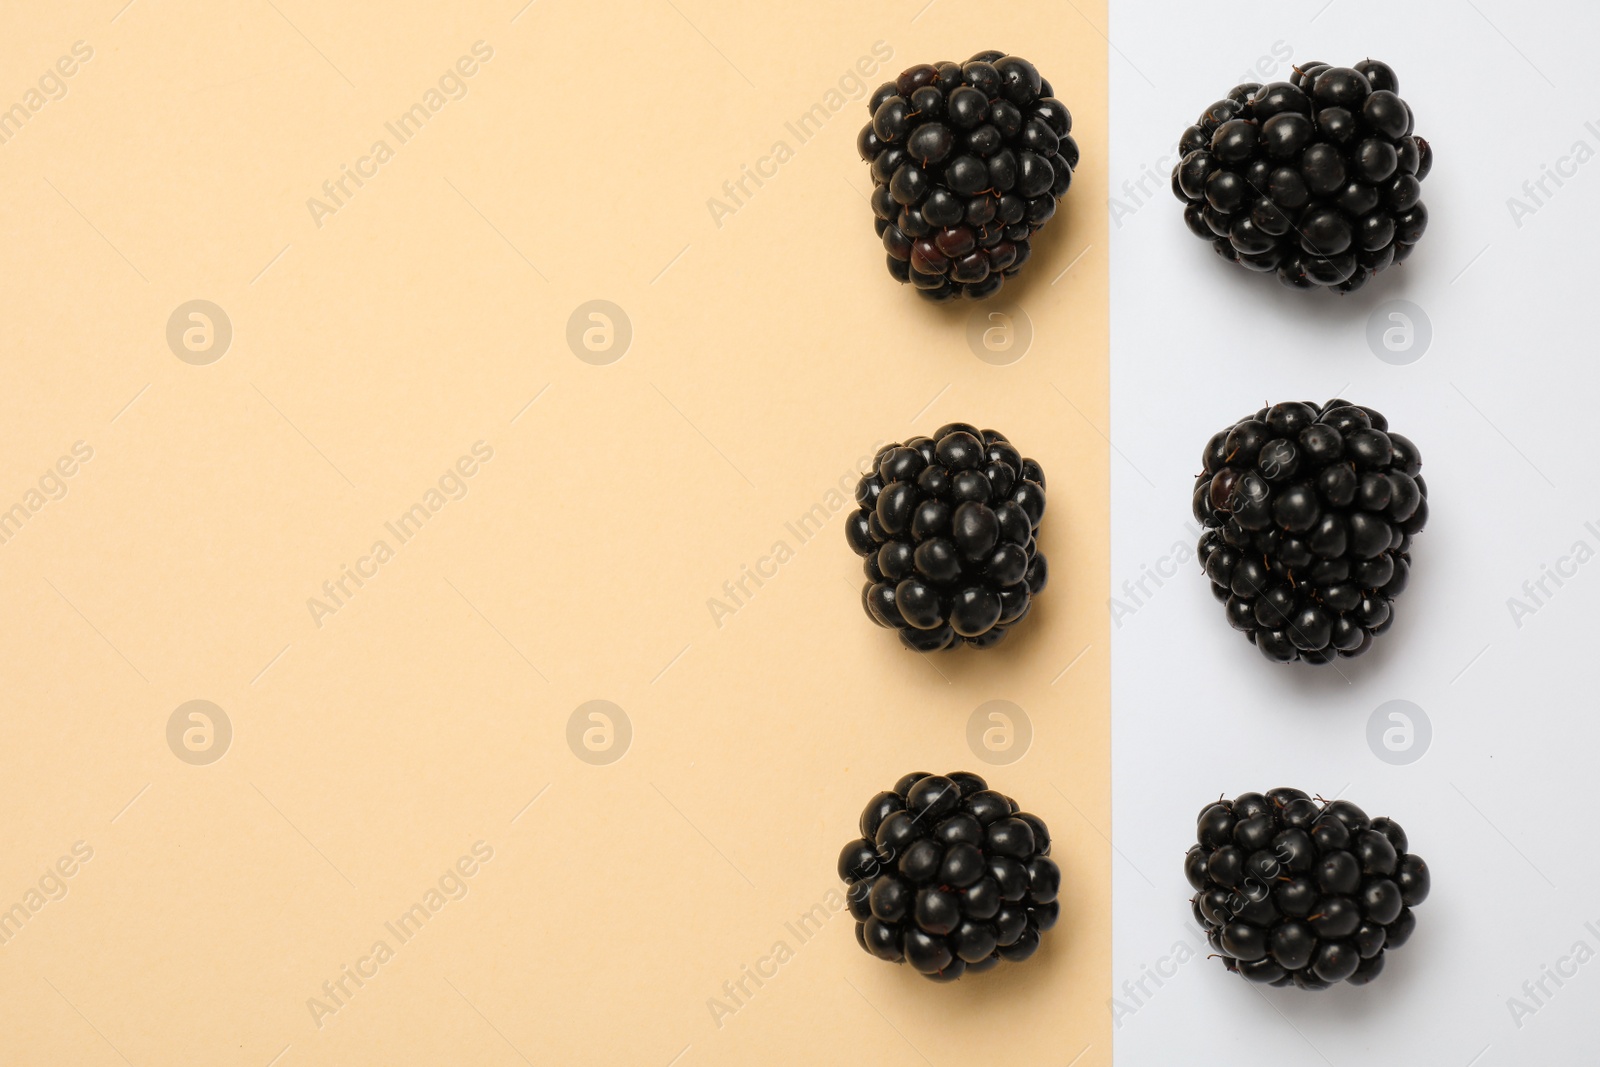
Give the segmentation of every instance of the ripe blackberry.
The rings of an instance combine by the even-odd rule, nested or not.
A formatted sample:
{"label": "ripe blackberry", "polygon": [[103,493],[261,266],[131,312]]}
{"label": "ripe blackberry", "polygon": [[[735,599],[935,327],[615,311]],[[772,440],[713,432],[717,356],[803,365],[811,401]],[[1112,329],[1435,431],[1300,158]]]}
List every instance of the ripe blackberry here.
{"label": "ripe blackberry", "polygon": [[1289,82],[1238,85],[1183,133],[1172,178],[1173,193],[1187,205],[1184,216],[1191,231],[1209,242],[1222,257],[1257,272],[1275,271],[1285,286],[1306,289],[1324,286],[1349,294],[1387,267],[1405,261],[1427,227],[1428,214],[1420,198],[1422,181],[1431,170],[1432,152],[1427,140],[1414,136],[1412,111],[1398,95],[1398,78],[1388,65],[1368,59],[1348,69],[1317,62],[1298,68]]}
{"label": "ripe blackberry", "polygon": [[1034,539],[1045,508],[1045,477],[1037,461],[1027,459],[998,432],[956,422],[940,428],[933,437],[919,437],[878,450],[875,470],[861,478],[855,491],[859,509],[846,522],[846,537],[852,549],[865,559],[864,610],[879,625],[896,628],[905,646],[925,653],[965,643],[978,648],[993,647],[1031,609],[1032,599],[1047,586],[1047,562]]}
{"label": "ripe blackberry", "polygon": [[1209,439],[1193,496],[1193,513],[1203,527],[1197,554],[1230,623],[1272,661],[1324,664],[1340,656],[1358,656],[1392,624],[1392,601],[1408,583],[1411,538],[1423,529],[1429,511],[1418,449],[1407,437],[1388,431],[1388,421],[1376,411],[1335,399],[1319,408],[1309,403],[1282,403],[1261,410]]}
{"label": "ripe blackberry", "polygon": [[1383,970],[1385,950],[1401,947],[1416,927],[1413,909],[1428,897],[1431,876],[1425,861],[1408,851],[1408,838],[1398,823],[1388,818],[1371,819],[1351,802],[1314,800],[1298,789],[1281,788],[1207,804],[1198,817],[1198,843],[1188,850],[1184,872],[1197,894],[1192,900],[1193,914],[1228,969],[1254,982],[1319,990],[1341,981],[1363,986]]}
{"label": "ripe blackberry", "polygon": [[999,51],[984,51],[964,63],[917,64],[878,88],[868,100],[872,121],[860,131],[856,147],[870,166],[875,187],[871,202],[891,275],[933,301],[988,297],[1023,266],[1031,254],[1029,239],[1052,217],[1079,160],[1069,112],[1031,62]]}
{"label": "ripe blackberry", "polygon": [[1018,963],[1032,955],[1059,915],[1060,870],[1049,856],[1051,838],[1041,818],[1021,811],[1014,800],[988,788],[983,777],[960,771],[941,776],[918,772],[901,777],[892,791],[876,794],[861,813],[860,838],[845,845],[837,861],[859,942],[868,953],[894,963],[906,962],[928,978],[946,982],[989,969],[1004,959]]}

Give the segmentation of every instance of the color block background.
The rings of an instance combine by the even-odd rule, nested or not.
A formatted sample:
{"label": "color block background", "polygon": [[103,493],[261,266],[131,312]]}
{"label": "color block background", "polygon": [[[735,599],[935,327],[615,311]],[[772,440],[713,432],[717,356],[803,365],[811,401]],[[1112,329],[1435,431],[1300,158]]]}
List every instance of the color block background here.
{"label": "color block background", "polygon": [[[1594,714],[1599,479],[1587,443],[1597,388],[1586,242],[1600,224],[1599,99],[1581,72],[1600,19],[1592,5],[1477,0],[1396,5],[1364,0],[1260,1],[1196,11],[1177,2],[1115,4],[1113,12],[1113,549],[1116,827],[1116,1044],[1118,1064],[1432,1064],[1480,1067],[1590,1063],[1600,988],[1596,853],[1582,839],[1599,733]],[[1195,560],[1190,497],[1207,438],[1268,402],[1341,397],[1377,408],[1421,450],[1431,509],[1393,625],[1367,655],[1319,670],[1276,669],[1227,624]],[[1295,291],[1225,263],[1186,230],[1168,184],[1177,137],[1206,108],[1240,81],[1271,81],[1312,60],[1348,64],[1369,56],[1391,63],[1436,161],[1423,187],[1431,223],[1409,261],[1347,298]],[[1373,984],[1312,996],[1230,980],[1198,934],[1181,865],[1201,806],[1216,797],[1283,785],[1341,797],[1400,822],[1434,875],[1415,933]]]}
{"label": "color block background", "polygon": [[[1102,4],[817,3],[777,18],[725,0],[339,5],[106,0],[15,11],[0,45],[0,122],[0,233],[11,263],[0,335],[0,510],[15,508],[0,548],[0,670],[7,682],[0,851],[0,986],[9,1009],[0,1051],[4,1063],[143,1064],[886,1063],[1109,1063],[1110,887],[1105,13]],[[905,66],[995,46],[1028,54],[1074,111],[1084,164],[1022,281],[996,307],[931,309],[885,276],[853,144],[867,91]],[[1007,646],[985,656],[916,657],[861,616],[859,563],[843,544],[838,501],[876,445],[960,419],[1000,428],[1049,473],[1051,587]],[[871,794],[914,768],[974,768],[1050,822],[1065,875],[1063,919],[1032,963],[945,987],[868,959],[832,899],[835,857]],[[968,741],[975,711],[1007,700],[1011,749]]]}

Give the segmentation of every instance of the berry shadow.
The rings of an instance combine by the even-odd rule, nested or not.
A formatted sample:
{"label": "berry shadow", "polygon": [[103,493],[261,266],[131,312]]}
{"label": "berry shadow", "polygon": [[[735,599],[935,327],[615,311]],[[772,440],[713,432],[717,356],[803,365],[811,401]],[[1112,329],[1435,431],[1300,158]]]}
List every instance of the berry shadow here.
{"label": "berry shadow", "polygon": [[[937,303],[919,295],[914,286],[901,284],[902,294],[913,307],[910,313],[935,317],[953,333],[957,342],[965,328],[967,319],[974,307],[988,302],[997,304],[1003,302],[999,297],[1010,289],[1010,282],[998,293],[984,300],[952,299]],[[956,351],[956,346],[952,345],[952,351]]]}
{"label": "berry shadow", "polygon": [[[1048,663],[1045,657],[1055,623],[1055,604],[1051,588],[1047,585],[1032,601],[1027,617],[1009,631],[1005,640],[985,653],[989,658],[983,662],[999,675],[1014,676],[1025,670],[1028,664]],[[1056,522],[1065,522],[1061,516],[1055,515]]]}
{"label": "berry shadow", "polygon": [[1059,670],[1040,658],[1045,655],[1052,628],[1051,588],[1047,587],[1033,600],[1027,615],[1009,629],[1003,641],[991,648],[977,649],[961,644],[935,652],[916,652],[901,646],[901,651],[925,657],[951,685],[971,683],[974,679],[1016,677],[1028,673],[1029,665],[1043,662],[1052,670]]}
{"label": "berry shadow", "polygon": [[[1281,663],[1268,660],[1255,646],[1236,633],[1232,634],[1234,663],[1239,670],[1280,672],[1290,686],[1305,698],[1302,709],[1320,715],[1322,707],[1311,702],[1366,683],[1387,673],[1391,661],[1416,661],[1418,637],[1412,635],[1417,626],[1410,625],[1397,604],[1395,621],[1389,629],[1375,636],[1366,652],[1353,658],[1341,656],[1326,664],[1310,664],[1303,661]],[[1212,612],[1201,623],[1208,626],[1227,625]]]}
{"label": "berry shadow", "polygon": [[[949,993],[939,1010],[961,1017],[958,1023],[990,1023],[998,1010],[1017,1011],[1020,1002],[1035,1001],[1042,1007],[1059,994],[1053,992],[1048,973],[1065,966],[1065,954],[1071,951],[1066,932],[1067,923],[1064,919],[1040,935],[1038,949],[1024,961],[1003,961],[986,972],[965,974],[956,981],[932,981],[906,964],[898,965],[899,978],[909,994],[919,998],[928,995],[930,986]],[[1062,898],[1068,893],[1063,885]]]}
{"label": "berry shadow", "polygon": [[[1383,972],[1368,985],[1354,986],[1342,981],[1325,990],[1305,990],[1289,987],[1278,988],[1252,983],[1238,975],[1224,975],[1247,989],[1238,995],[1243,1004],[1255,1004],[1258,997],[1268,1002],[1262,1016],[1262,1025],[1279,1025],[1285,1012],[1304,1006],[1307,1012],[1315,1011],[1318,1018],[1331,1023],[1345,1022],[1366,1027],[1378,1025],[1374,1020],[1386,1016],[1401,1017],[1399,1013],[1406,1011],[1404,998],[1396,995],[1398,986],[1413,982],[1411,971],[1419,969],[1409,965],[1406,950],[1413,946],[1408,942],[1406,946],[1385,951]],[[1218,961],[1206,960],[1214,966]]]}
{"label": "berry shadow", "polygon": [[990,296],[979,299],[954,299],[936,303],[917,294],[913,286],[904,283],[901,287],[910,301],[919,306],[917,311],[936,317],[952,330],[961,331],[965,329],[967,320],[975,309],[983,307],[999,307],[1009,304],[1025,306],[1042,284],[1047,290],[1059,268],[1052,273],[1044,261],[1049,259],[1062,242],[1061,234],[1070,229],[1059,215],[1028,239],[1032,250],[1028,263],[1014,275],[1007,277],[1002,287]]}
{"label": "berry shadow", "polygon": [[1391,300],[1407,297],[1415,288],[1414,278],[1418,269],[1426,266],[1425,253],[1384,271],[1353,294],[1340,294],[1325,289],[1307,290],[1292,289],[1277,281],[1276,274],[1255,272],[1223,261],[1206,247],[1197,242],[1188,250],[1194,261],[1191,269],[1218,276],[1217,284],[1228,287],[1229,299],[1265,301],[1275,310],[1293,318],[1297,335],[1308,325],[1335,330],[1352,322],[1362,322],[1378,306]]}
{"label": "berry shadow", "polygon": [[[1383,973],[1367,986],[1352,986],[1342,981],[1324,990],[1306,990],[1293,987],[1275,987],[1251,982],[1239,975],[1224,972],[1219,980],[1226,979],[1237,987],[1233,995],[1241,1012],[1259,1011],[1260,1026],[1280,1025],[1286,1014],[1302,1008],[1322,1020],[1344,1022],[1354,1025],[1373,1026],[1372,1017],[1398,1010],[1399,999],[1388,995],[1404,979],[1402,966],[1395,962],[1404,950],[1396,949],[1391,953],[1386,951]],[[1220,961],[1208,956],[1199,961],[1221,971]]]}
{"label": "berry shadow", "polygon": [[[1019,1005],[1031,1000],[1044,1010],[1059,993],[1051,993],[1050,973],[1064,968],[1065,953],[1070,951],[1061,922],[1042,936],[1039,948],[1032,957],[1019,963],[1006,962],[990,971],[973,977],[990,980],[972,983],[972,988],[946,1007],[952,1012],[971,1016],[972,1021],[982,1024],[993,1021],[997,1012],[1016,1012]],[[955,985],[965,985],[969,979],[964,979]]]}
{"label": "berry shadow", "polygon": [[[1239,653],[1255,661],[1256,666],[1283,672],[1291,687],[1308,697],[1325,697],[1331,694],[1348,690],[1384,673],[1390,660],[1406,658],[1404,623],[1398,620],[1389,630],[1375,638],[1366,653],[1353,658],[1341,657],[1327,664],[1315,665],[1302,662],[1276,663],[1268,661],[1251,645]],[[1323,709],[1308,699],[1302,708],[1320,714]]]}
{"label": "berry shadow", "polygon": [[1058,270],[1052,261],[1054,253],[1063,246],[1063,236],[1070,228],[1062,212],[1057,217],[1034,234],[1029,240],[1032,250],[1029,262],[1015,275],[1007,279],[1001,290],[988,299],[992,301],[1007,302],[1025,306],[1030,298],[1038,291],[1041,284],[1048,290]]}

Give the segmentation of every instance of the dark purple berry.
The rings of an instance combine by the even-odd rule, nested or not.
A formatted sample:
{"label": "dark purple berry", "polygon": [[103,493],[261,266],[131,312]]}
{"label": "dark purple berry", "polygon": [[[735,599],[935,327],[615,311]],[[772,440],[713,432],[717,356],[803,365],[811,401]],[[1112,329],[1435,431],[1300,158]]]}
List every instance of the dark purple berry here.
{"label": "dark purple berry", "polygon": [[988,787],[982,776],[963,771],[939,776],[919,772],[902,777],[892,790],[873,797],[858,822],[864,836],[845,845],[836,864],[859,943],[871,955],[890,962],[905,963],[932,980],[949,981],[993,967],[1001,961],[1019,962],[1035,954],[1043,933],[1055,925],[1060,913],[1061,871],[1050,854],[1050,835],[1044,821]]}
{"label": "dark purple berry", "polygon": [[[1348,801],[1311,800],[1303,791],[1284,788],[1211,802],[1199,814],[1196,841],[1184,857],[1185,877],[1195,892],[1191,910],[1226,969],[1252,981],[1319,991],[1342,981],[1364,986],[1381,972],[1386,951],[1403,945],[1416,926],[1412,908],[1426,900],[1430,878],[1423,859],[1407,852],[1405,832],[1391,818],[1372,820]],[[868,929],[858,938],[869,952],[892,960],[912,950],[892,943],[880,952],[883,935]],[[862,821],[898,802],[879,794]],[[839,862],[865,854],[866,841],[847,845]],[[888,894],[892,912],[899,915],[905,892],[897,889]]]}
{"label": "dark purple berry", "polygon": [[[967,644],[980,650],[995,646],[1030,609],[1032,598],[1045,588],[1049,570],[1035,538],[1046,504],[1043,471],[997,432],[952,422],[933,435],[880,449],[874,469],[860,479],[855,496],[859,507],[846,522],[846,539],[852,550],[867,561],[862,605],[873,622],[896,629],[905,645],[923,653]],[[952,227],[913,241],[899,236],[889,254],[908,246],[911,281],[919,286],[961,284],[995,278],[1018,249],[1007,241],[994,246],[1001,256],[993,261],[968,227]]]}
{"label": "dark purple berry", "polygon": [[[1213,436],[1206,446],[1191,500],[1203,529],[1197,555],[1231,626],[1242,631],[1270,661],[1322,664],[1363,653],[1392,622],[1392,602],[1404,588],[1410,565],[1410,539],[1426,522],[1426,492],[1416,448],[1408,439],[1375,427],[1388,424],[1378,413],[1336,399],[1321,406],[1292,402],[1274,405]],[[1369,241],[1364,223],[1353,235],[1343,216],[1328,208],[1305,216],[1303,271],[1340,271],[1357,254],[1345,246]],[[878,528],[887,529],[900,522],[911,503],[890,486],[875,492]],[[874,534],[858,519],[846,528],[851,545],[871,548]],[[869,592],[868,609],[876,618],[890,612],[875,609]],[[897,556],[885,557],[888,567],[901,566]]]}
{"label": "dark purple berry", "polygon": [[[1432,165],[1432,152],[1426,141],[1413,135],[1413,114],[1398,94],[1398,78],[1388,65],[1369,59],[1348,68],[1317,62],[1298,67],[1288,82],[1240,85],[1210,107],[1182,135],[1172,179],[1173,194],[1185,203],[1184,222],[1223,258],[1256,272],[1275,273],[1285,285],[1299,289],[1330,288],[1342,294],[1354,292],[1379,272],[1406,259],[1426,229],[1428,218],[1419,187]],[[892,94],[883,105],[889,122],[858,142],[863,158],[894,156],[905,139],[895,122],[899,115]]]}
{"label": "dark purple berry", "polygon": [[[1080,153],[1071,135],[1071,115],[1033,65],[1023,58],[992,50],[978,53],[965,63],[917,64],[878,88],[867,101],[871,120],[857,138],[857,152],[869,165],[875,188],[871,199],[877,231],[885,246],[889,273],[933,302],[990,297],[1030,259],[1030,240],[1056,214],[1056,203],[1067,193]],[[962,223],[972,228],[979,251],[917,243]],[[1253,128],[1239,135],[1251,141]]]}

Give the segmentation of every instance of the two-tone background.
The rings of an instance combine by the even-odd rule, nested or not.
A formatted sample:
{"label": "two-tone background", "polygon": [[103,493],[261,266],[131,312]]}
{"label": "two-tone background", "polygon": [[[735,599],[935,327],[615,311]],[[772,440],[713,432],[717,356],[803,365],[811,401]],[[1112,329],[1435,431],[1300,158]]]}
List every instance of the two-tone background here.
{"label": "two-tone background", "polygon": [[[1600,588],[1600,474],[1593,463],[1594,303],[1585,263],[1600,217],[1600,93],[1581,72],[1600,19],[1589,6],[1468,0],[1403,5],[1320,0],[1230,5],[1180,17],[1178,5],[1114,5],[1112,21],[1113,597],[1115,897],[1114,1033],[1119,1064],[1275,1062],[1322,1065],[1424,1063],[1446,1067],[1592,1063],[1594,1018],[1600,999],[1600,857],[1584,842],[1600,729],[1593,715]],[[1392,627],[1365,657],[1322,671],[1278,671],[1227,626],[1195,563],[1187,499],[1207,436],[1270,402],[1341,397],[1377,408],[1420,447],[1432,513]],[[1423,187],[1431,225],[1411,260],[1349,298],[1297,293],[1223,263],[1179,224],[1166,183],[1175,134],[1237,81],[1274,81],[1298,62],[1352,63],[1369,55],[1392,65],[1436,161]],[[1208,799],[1281,785],[1344,798],[1401,822],[1434,876],[1413,940],[1390,956],[1378,982],[1312,997],[1225,981],[1192,923],[1178,854],[1193,837],[1192,816]],[[1140,185],[1147,167],[1162,176],[1148,197]]]}
{"label": "two-tone background", "polygon": [[[24,906],[0,947],[0,1061],[8,1064],[725,1064],[982,1059],[999,1036],[1028,1059],[1110,1063],[1109,627],[1102,600],[1108,561],[1105,14],[1089,8],[1043,38],[1044,4],[975,22],[962,4],[818,5],[777,16],[720,0],[598,5],[547,0],[425,5],[118,1],[12,11],[0,92],[28,115],[0,146],[0,229],[8,255],[0,498],[25,514],[0,546],[0,654],[6,689],[0,907]],[[1025,309],[930,309],[885,273],[854,145],[872,89],[922,57],[963,59],[996,44],[1031,53],[1076,110],[1087,166],[1014,299]],[[1051,473],[1053,587],[1011,645],[989,656],[916,657],[861,615],[859,562],[843,543],[843,509],[876,447],[955,419],[1000,427]],[[1054,828],[1073,907],[1035,962],[986,982],[938,989],[860,953],[833,868],[867,798],[913,768],[982,770]]]}
{"label": "two-tone background", "polygon": [[[293,0],[114,1],[10,7],[0,41],[0,233],[8,263],[0,345],[0,672],[7,696],[0,753],[0,1064],[472,1064],[1025,1063],[1573,1063],[1600,987],[1596,861],[1583,831],[1598,732],[1588,716],[1600,498],[1592,463],[1587,235],[1599,220],[1600,96],[1581,72],[1595,17],[1576,7],[1440,0],[1405,10],[1351,0],[1235,5],[907,2],[766,11],[720,0],[322,5]],[[1265,402],[1342,394],[1380,408],[1422,447],[1434,511],[1397,624],[1375,652],[1338,674],[1275,671],[1227,628],[1190,558],[1189,482],[1208,434]],[[1370,55],[1392,62],[1438,158],[1425,190],[1434,224],[1410,264],[1349,300],[1293,293],[1224,266],[1185,230],[1166,186],[1177,134],[1234,82]],[[1029,56],[1073,110],[1084,162],[1025,274],[990,305],[932,309],[886,276],[854,147],[868,92],[906,66],[993,47]],[[1436,876],[1415,937],[1376,986],[1316,998],[1250,989],[1204,959],[1178,863],[1204,798],[1283,783],[1343,796],[1403,820]],[[1007,644],[984,655],[914,656],[867,622],[841,525],[855,478],[876,447],[959,419],[999,428],[1048,471],[1050,588]],[[1064,872],[1063,920],[1028,964],[940,987],[860,953],[832,869],[865,799],[911,770],[976,769],[1049,822]],[[1417,328],[1403,351],[1381,342],[1396,310]],[[1397,712],[1414,727],[1403,751],[1382,741]]]}

